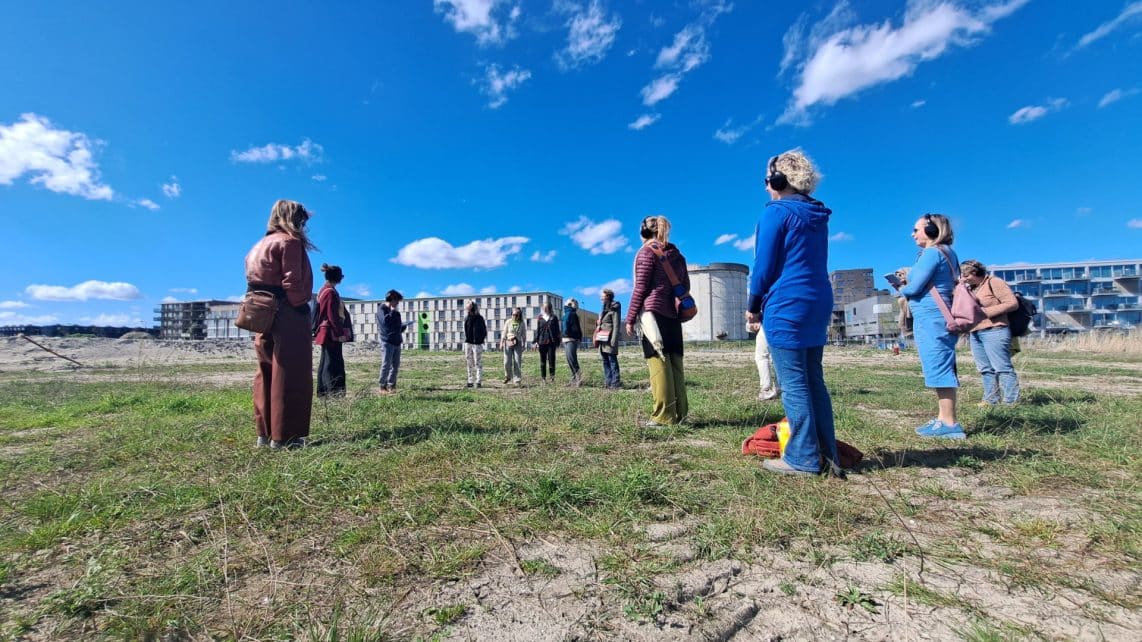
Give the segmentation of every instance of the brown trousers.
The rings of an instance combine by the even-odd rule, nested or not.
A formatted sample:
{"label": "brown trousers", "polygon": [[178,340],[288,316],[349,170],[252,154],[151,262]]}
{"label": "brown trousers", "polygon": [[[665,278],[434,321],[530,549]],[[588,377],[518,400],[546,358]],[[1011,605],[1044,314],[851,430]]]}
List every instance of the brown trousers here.
{"label": "brown trousers", "polygon": [[253,386],[254,415],[258,435],[283,443],[299,437],[307,437],[309,433],[313,393],[312,352],[312,340],[309,315],[284,304],[279,310],[271,331],[256,336],[254,343],[258,364]]}

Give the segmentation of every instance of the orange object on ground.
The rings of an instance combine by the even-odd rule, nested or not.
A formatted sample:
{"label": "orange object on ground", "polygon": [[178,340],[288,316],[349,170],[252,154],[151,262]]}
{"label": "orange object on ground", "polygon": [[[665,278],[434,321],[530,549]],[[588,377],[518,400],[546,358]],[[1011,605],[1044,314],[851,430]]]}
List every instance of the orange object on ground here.
{"label": "orange object on ground", "polygon": [[[789,436],[789,427],[787,418],[783,418],[781,422],[765,425],[760,428],[752,435],[742,442],[742,455],[756,455],[768,458],[777,458],[781,457]],[[837,446],[839,465],[845,469],[855,468],[863,458],[863,453],[856,447],[837,439]]]}

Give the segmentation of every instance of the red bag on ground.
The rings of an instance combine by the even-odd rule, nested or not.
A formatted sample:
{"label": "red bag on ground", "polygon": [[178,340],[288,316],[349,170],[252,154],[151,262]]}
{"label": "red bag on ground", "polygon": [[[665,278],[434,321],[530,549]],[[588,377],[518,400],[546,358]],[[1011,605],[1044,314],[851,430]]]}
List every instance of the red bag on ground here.
{"label": "red bag on ground", "polygon": [[[782,451],[778,436],[778,423],[762,426],[752,435],[742,442],[742,455],[756,455],[768,458],[780,458]],[[855,468],[863,458],[863,453],[855,447],[838,439],[837,446],[839,465],[845,469]]]}

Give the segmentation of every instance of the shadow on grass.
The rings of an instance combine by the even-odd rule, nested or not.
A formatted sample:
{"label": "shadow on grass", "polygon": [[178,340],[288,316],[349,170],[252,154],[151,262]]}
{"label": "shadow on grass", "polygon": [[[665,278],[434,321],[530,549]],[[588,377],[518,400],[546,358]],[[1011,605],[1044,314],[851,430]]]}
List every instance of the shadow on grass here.
{"label": "shadow on grass", "polygon": [[923,450],[914,450],[878,451],[870,454],[855,468],[856,472],[865,472],[879,469],[916,467],[933,468],[965,468],[976,469],[986,462],[1027,459],[1038,455],[1040,451],[1030,450],[1002,450],[980,447],[969,448],[939,448]]}
{"label": "shadow on grass", "polygon": [[1040,413],[1034,413],[1030,415],[1021,414],[1009,414],[1001,410],[984,413],[971,421],[968,427],[972,434],[1004,435],[1010,433],[1060,434],[1073,432],[1082,429],[1087,423],[1085,418],[1077,415],[1057,416],[1046,416]]}
{"label": "shadow on grass", "polygon": [[1090,392],[1070,390],[1047,390],[1033,390],[1023,393],[1020,400],[1020,404],[1034,406],[1044,406],[1060,404],[1081,403],[1093,403],[1098,401],[1097,396]]}

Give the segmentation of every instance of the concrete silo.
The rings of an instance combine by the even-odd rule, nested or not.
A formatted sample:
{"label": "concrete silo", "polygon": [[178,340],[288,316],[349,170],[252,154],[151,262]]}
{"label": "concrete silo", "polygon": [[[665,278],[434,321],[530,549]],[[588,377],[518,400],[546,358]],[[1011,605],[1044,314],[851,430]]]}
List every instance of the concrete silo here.
{"label": "concrete silo", "polygon": [[689,264],[688,269],[692,293],[698,308],[698,316],[683,325],[684,341],[744,340],[748,338],[744,318],[747,302],[747,282],[749,270],[747,265],[735,263],[711,263],[705,266]]}

